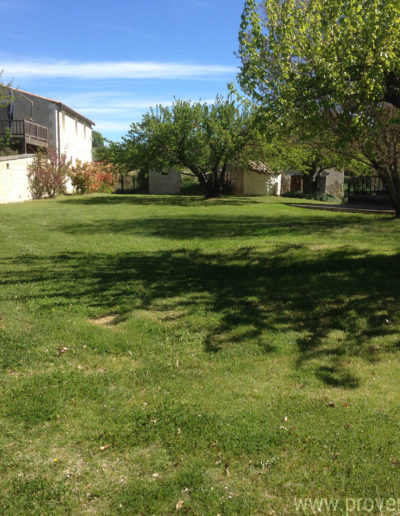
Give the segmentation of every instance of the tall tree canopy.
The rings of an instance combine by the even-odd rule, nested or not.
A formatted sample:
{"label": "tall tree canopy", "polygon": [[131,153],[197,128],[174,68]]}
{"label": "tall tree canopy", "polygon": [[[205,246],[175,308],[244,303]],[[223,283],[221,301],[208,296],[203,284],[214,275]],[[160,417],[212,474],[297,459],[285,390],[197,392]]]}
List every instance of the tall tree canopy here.
{"label": "tall tree canopy", "polygon": [[103,157],[103,155],[107,150],[107,141],[99,131],[93,130],[92,133],[92,157],[93,161],[101,161]]}
{"label": "tall tree canopy", "polygon": [[239,108],[233,100],[218,97],[213,105],[198,102],[192,103],[188,101],[176,100],[171,107],[159,106],[143,116],[142,122],[133,124],[123,144],[125,157],[132,169],[154,168],[162,171],[172,167],[179,169],[189,169],[197,178],[203,188],[206,197],[219,197],[226,181],[226,172],[229,164],[243,158],[247,148],[252,144],[251,115],[245,108]]}
{"label": "tall tree canopy", "polygon": [[400,2],[395,0],[246,0],[242,17],[239,52],[242,64],[238,80],[245,93],[283,130],[302,129],[304,137],[313,140],[317,138],[322,145],[369,165],[381,176],[389,190],[398,214],[400,214],[400,61],[398,55],[400,44]]}

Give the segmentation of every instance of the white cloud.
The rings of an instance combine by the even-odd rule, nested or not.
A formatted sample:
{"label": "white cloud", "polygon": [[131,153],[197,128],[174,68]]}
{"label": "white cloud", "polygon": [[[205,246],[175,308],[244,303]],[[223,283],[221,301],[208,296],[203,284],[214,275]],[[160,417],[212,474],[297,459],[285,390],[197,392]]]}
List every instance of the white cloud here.
{"label": "white cloud", "polygon": [[[140,120],[143,114],[149,110],[150,106],[155,106],[161,104],[165,106],[172,106],[173,100],[156,100],[152,99],[146,100],[128,100],[120,102],[109,102],[104,106],[98,106],[95,102],[92,104],[86,103],[82,104],[76,103],[70,106],[79,112],[94,119],[96,125],[95,129],[104,134],[114,135],[118,133],[118,137],[128,132],[132,122],[136,122]],[[205,99],[200,101],[211,105],[216,99]],[[93,100],[98,96],[95,93]],[[101,117],[98,120],[97,116]],[[88,95],[91,96],[90,92]]]}
{"label": "white cloud", "polygon": [[[86,112],[97,113],[104,113],[125,112],[131,109],[146,109],[151,106],[155,106],[161,104],[165,106],[169,106],[172,105],[172,101],[167,100],[161,101],[153,100],[139,100],[141,101],[136,101],[116,102],[108,101],[106,106],[100,106],[96,103],[83,103],[75,102],[74,105],[75,109],[85,110]],[[64,102],[68,104],[67,100]]]}
{"label": "white cloud", "polygon": [[41,62],[21,62],[11,61],[0,63],[0,67],[4,70],[8,77],[24,78],[41,77],[56,78],[56,77],[88,79],[177,79],[204,78],[214,78],[231,74],[237,71],[235,67],[219,65],[199,65],[183,63],[132,62],[97,62],[75,63],[64,61],[51,63]]}
{"label": "white cloud", "polygon": [[129,129],[132,122],[122,121],[101,120],[96,122],[95,130],[102,132],[112,132],[127,133]]}
{"label": "white cloud", "polygon": [[[94,102],[94,104],[74,102],[76,103],[69,102],[76,110],[84,112],[87,114],[95,115],[99,114],[115,114],[122,113],[126,114],[127,111],[132,110],[147,110],[151,107],[155,107],[159,105],[170,106],[173,104],[173,100],[157,100],[154,99],[150,100],[137,100],[121,102],[112,102],[108,101],[106,106],[100,106]],[[215,99],[207,99],[199,101],[203,103],[210,104],[215,103]],[[64,103],[68,104],[68,101],[64,100]]]}

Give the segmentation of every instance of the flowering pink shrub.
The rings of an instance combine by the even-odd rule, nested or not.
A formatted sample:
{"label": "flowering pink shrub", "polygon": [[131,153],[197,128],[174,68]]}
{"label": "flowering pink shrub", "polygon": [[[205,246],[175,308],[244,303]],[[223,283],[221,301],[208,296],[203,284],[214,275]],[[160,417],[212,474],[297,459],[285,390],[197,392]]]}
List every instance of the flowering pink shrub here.
{"label": "flowering pink shrub", "polygon": [[32,194],[35,199],[39,199],[45,196],[53,198],[58,194],[65,192],[66,179],[70,163],[67,159],[65,154],[58,156],[57,152],[49,148],[47,151],[38,152],[35,156],[32,163],[28,168],[28,176]]}
{"label": "flowering pink shrub", "polygon": [[113,165],[103,162],[90,162],[83,163],[79,160],[77,160],[76,165],[70,168],[69,175],[72,185],[77,193],[84,194],[84,193],[103,192],[111,192],[118,178],[118,173]]}

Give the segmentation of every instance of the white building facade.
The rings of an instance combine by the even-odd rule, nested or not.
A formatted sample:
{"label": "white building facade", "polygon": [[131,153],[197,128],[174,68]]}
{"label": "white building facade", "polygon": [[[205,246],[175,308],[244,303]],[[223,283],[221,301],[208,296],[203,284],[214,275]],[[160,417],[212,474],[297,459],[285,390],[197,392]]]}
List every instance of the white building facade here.
{"label": "white building facade", "polygon": [[[14,112],[13,117],[14,123],[14,127],[19,127],[18,121],[27,121],[41,126],[47,129],[47,147],[56,150],[59,156],[64,153],[75,165],[77,159],[84,162],[88,162],[92,161],[92,129],[95,124],[91,120],[59,101],[47,98],[17,89],[11,88],[11,91],[14,98]],[[7,107],[0,107],[0,121],[8,121]],[[24,152],[34,152],[38,149],[33,148],[29,144],[25,147]]]}

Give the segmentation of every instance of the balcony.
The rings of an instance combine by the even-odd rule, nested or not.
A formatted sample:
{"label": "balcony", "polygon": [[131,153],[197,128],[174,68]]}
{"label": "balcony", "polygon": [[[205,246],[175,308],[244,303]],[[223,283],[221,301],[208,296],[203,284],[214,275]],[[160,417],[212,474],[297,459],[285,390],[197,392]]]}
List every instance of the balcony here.
{"label": "balcony", "polygon": [[48,128],[28,120],[15,120],[11,121],[7,120],[0,120],[0,138],[3,138],[9,130],[12,140],[22,144],[21,152],[26,153],[29,147],[48,147]]}

